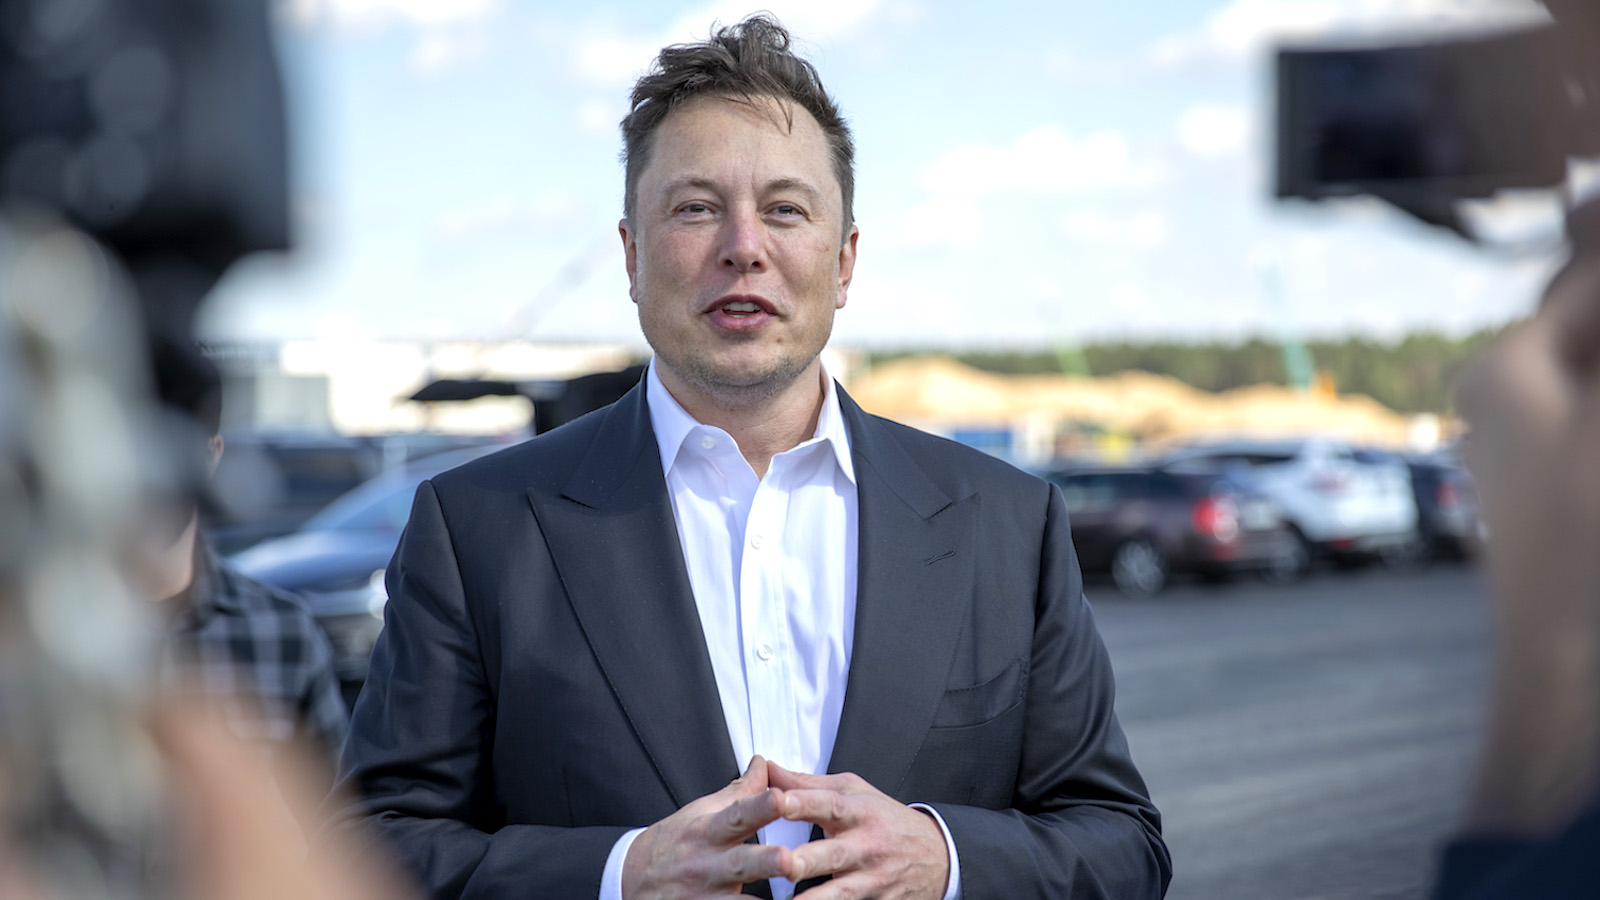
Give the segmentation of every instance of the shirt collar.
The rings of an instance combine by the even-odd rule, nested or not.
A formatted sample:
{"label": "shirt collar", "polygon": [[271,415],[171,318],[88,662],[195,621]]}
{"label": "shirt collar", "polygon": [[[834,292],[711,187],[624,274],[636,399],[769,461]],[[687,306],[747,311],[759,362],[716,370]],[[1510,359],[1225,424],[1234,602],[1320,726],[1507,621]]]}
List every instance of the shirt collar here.
{"label": "shirt collar", "polygon": [[178,607],[172,613],[175,624],[187,622],[192,627],[218,614],[242,611],[243,607],[226,587],[226,576],[212,547],[203,535],[197,535],[193,552],[193,575],[190,585],[176,602]]}
{"label": "shirt collar", "polygon": [[[646,375],[646,400],[664,471],[670,471],[682,447],[693,431],[703,425],[689,415],[664,386],[657,373],[656,362],[652,360]],[[824,396],[815,431],[811,440],[828,444],[841,471],[851,483],[855,484],[855,474],[849,440],[834,381],[824,366],[821,373],[824,387]]]}

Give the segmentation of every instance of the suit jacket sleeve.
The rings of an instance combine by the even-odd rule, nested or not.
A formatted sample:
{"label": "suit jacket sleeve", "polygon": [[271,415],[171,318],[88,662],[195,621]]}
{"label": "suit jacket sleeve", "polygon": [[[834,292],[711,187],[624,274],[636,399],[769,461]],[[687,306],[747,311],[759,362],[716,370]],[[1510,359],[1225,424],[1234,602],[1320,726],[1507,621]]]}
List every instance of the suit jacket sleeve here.
{"label": "suit jacket sleeve", "polygon": [[595,897],[608,853],[627,827],[567,827],[504,823],[497,807],[489,758],[496,726],[495,704],[482,653],[484,640],[464,591],[455,548],[432,483],[424,482],[417,493],[410,519],[386,578],[389,596],[383,632],[374,650],[369,678],[354,710],[351,733],[341,758],[339,791],[326,809],[327,828],[354,834],[358,843],[387,845],[432,898],[536,897]]}
{"label": "suit jacket sleeve", "polygon": [[1113,711],[1114,687],[1110,662],[1082,591],[1081,575],[1069,535],[1065,506],[1059,490],[1050,486],[1040,559],[1024,742],[1012,808],[995,810],[955,804],[933,803],[948,825],[960,858],[964,900],[995,898],[1161,898],[1171,877],[1170,856],[1160,834],[1160,822]]}

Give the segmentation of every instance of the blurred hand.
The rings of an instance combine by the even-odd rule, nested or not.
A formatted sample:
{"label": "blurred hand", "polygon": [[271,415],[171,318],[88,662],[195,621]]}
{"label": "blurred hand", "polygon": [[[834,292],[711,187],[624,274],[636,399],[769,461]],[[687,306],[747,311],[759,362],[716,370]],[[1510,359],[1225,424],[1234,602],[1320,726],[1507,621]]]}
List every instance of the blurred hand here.
{"label": "blurred hand", "polygon": [[855,774],[812,775],[792,772],[768,762],[768,783],[783,790],[782,812],[785,819],[810,822],[823,828],[824,839],[806,844],[793,851],[793,864],[784,876],[795,882],[823,875],[833,875],[833,879],[805,893],[806,900],[857,900],[876,897],[885,900],[940,900],[946,891],[949,874],[948,853],[942,830],[932,816],[894,800]]}
{"label": "blurred hand", "polygon": [[743,884],[782,875],[791,864],[788,848],[744,843],[762,827],[778,818],[783,793],[768,786],[768,763],[757,755],[744,774],[723,789],[695,800],[643,831],[629,848],[623,867],[622,892],[623,900],[657,900],[661,898],[698,898],[740,895]]}
{"label": "blurred hand", "polygon": [[222,900],[398,900],[417,896],[398,875],[352,853],[320,852],[308,858],[304,836],[323,792],[315,786],[314,767],[285,750],[275,762],[234,735],[220,718],[203,708],[174,705],[158,712],[154,732],[168,763],[185,837],[191,841],[181,862],[186,897]]}
{"label": "blurred hand", "polygon": [[1577,259],[1551,284],[1542,307],[1531,319],[1512,328],[1462,380],[1457,405],[1470,425],[1464,456],[1476,480],[1490,534],[1486,561],[1498,615],[1498,650],[1490,727],[1472,818],[1475,828],[1503,833],[1538,833],[1560,827],[1594,791],[1600,754],[1600,260]]}
{"label": "blurred hand", "polygon": [[1600,626],[1600,260],[1579,260],[1554,281],[1539,312],[1504,335],[1460,382],[1457,405],[1471,426],[1465,447],[1466,462],[1476,478],[1491,536],[1488,562],[1502,601],[1501,613],[1515,624],[1524,620],[1590,629]]}

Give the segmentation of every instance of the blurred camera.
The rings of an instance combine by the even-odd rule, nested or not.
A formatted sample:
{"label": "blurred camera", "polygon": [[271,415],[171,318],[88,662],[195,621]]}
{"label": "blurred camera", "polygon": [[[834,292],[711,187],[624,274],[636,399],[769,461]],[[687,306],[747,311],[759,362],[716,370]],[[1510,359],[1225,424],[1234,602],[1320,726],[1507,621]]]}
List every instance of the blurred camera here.
{"label": "blurred camera", "polygon": [[1600,69],[1585,48],[1595,47],[1600,31],[1590,3],[1549,1],[1554,23],[1453,39],[1378,47],[1301,47],[1280,49],[1277,59],[1276,196],[1322,199],[1367,194],[1382,199],[1428,223],[1473,238],[1456,214],[1456,200],[1488,197],[1503,189],[1554,187],[1566,180],[1568,158],[1600,154]]}

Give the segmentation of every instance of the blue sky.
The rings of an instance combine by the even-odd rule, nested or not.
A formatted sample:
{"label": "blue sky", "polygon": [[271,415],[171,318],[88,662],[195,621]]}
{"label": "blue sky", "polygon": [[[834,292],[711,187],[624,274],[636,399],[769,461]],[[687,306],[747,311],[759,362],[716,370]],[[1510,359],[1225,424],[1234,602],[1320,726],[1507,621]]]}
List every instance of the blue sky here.
{"label": "blue sky", "polygon": [[[617,130],[630,84],[662,44],[703,37],[711,24],[769,8],[794,31],[851,119],[858,143],[859,262],[849,305],[836,320],[835,345],[880,347],[1035,347],[1118,338],[1231,338],[1277,334],[1395,336],[1418,328],[1460,333],[1525,313],[1553,259],[1488,255],[1365,200],[1313,207],[1275,203],[1268,197],[1270,118],[1267,64],[1273,42],[1465,26],[1530,15],[1530,2],[1482,0],[1183,0],[954,3],[947,0],[819,0],[766,3],[535,3],[522,0],[283,0],[278,17],[294,134],[297,249],[287,256],[246,261],[223,282],[202,327],[210,336],[261,340],[362,338],[641,342],[615,233],[622,193]],[[1502,205],[1501,222],[1540,222],[1547,203],[1523,197]]]}

